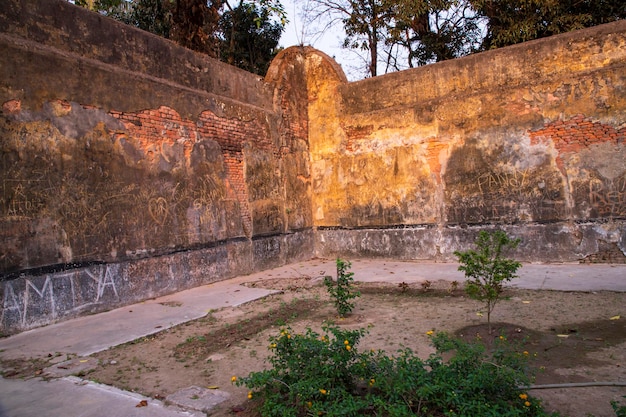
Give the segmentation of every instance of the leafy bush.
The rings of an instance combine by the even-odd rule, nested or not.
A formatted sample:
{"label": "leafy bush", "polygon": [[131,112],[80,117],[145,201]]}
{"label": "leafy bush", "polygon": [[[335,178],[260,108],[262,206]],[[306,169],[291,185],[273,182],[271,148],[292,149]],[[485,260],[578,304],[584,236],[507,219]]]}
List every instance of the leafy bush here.
{"label": "leafy bush", "polygon": [[[247,386],[251,391],[249,397],[261,399],[260,414],[265,417],[322,415],[327,416],[462,416],[466,417],[487,416],[511,417],[516,416],[546,416],[538,400],[517,388],[530,383],[526,371],[525,355],[514,351],[503,339],[493,355],[488,355],[481,345],[467,343],[442,333],[432,336],[432,342],[437,351],[424,361],[409,349],[399,350],[395,356],[388,356],[382,351],[358,352],[357,345],[366,330],[344,330],[334,326],[324,325],[322,336],[308,328],[305,334],[294,334],[290,328],[283,329],[279,335],[270,338],[270,369],[252,373],[240,379],[234,378],[237,384]],[[451,358],[443,360],[444,353]]]}
{"label": "leafy bush", "polygon": [[477,250],[458,251],[454,252],[461,264],[458,269],[464,272],[467,279],[465,289],[470,298],[485,302],[489,334],[492,334],[491,321],[491,313],[495,307],[503,290],[503,284],[516,277],[515,273],[521,267],[521,263],[504,257],[505,252],[518,246],[521,240],[509,238],[505,232],[499,230],[492,233],[480,231],[475,243]]}
{"label": "leafy bush", "polygon": [[[621,404],[616,401],[611,401],[611,405],[617,417],[626,417],[626,405]],[[626,399],[626,396],[622,397]]]}
{"label": "leafy bush", "polygon": [[360,292],[354,288],[353,282],[354,280],[354,273],[347,270],[352,266],[350,262],[342,260],[338,258],[336,262],[337,270],[337,280],[335,283],[330,276],[326,276],[324,280],[325,285],[329,294],[333,300],[338,313],[341,318],[352,312],[355,304],[349,301],[360,296]]}

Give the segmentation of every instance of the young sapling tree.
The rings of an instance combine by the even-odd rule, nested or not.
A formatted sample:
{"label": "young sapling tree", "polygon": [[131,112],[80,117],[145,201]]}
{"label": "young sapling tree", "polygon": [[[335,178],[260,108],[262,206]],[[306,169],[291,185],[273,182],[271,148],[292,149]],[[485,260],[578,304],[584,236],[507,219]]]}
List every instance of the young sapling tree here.
{"label": "young sapling tree", "polygon": [[330,276],[325,276],[324,283],[331,298],[332,298],[338,313],[341,318],[352,312],[354,304],[351,300],[360,296],[360,292],[354,288],[353,281],[354,272],[348,272],[351,266],[351,263],[338,258],[336,262],[337,270],[337,282],[333,281]]}
{"label": "young sapling tree", "polygon": [[471,249],[466,251],[454,251],[461,264],[458,269],[464,272],[467,279],[465,289],[469,297],[485,303],[489,334],[492,334],[491,319],[491,314],[503,291],[503,284],[516,277],[517,270],[521,267],[521,263],[505,257],[506,252],[516,248],[520,242],[520,239],[511,239],[505,232],[498,230],[491,233],[481,230],[475,242],[476,250]]}

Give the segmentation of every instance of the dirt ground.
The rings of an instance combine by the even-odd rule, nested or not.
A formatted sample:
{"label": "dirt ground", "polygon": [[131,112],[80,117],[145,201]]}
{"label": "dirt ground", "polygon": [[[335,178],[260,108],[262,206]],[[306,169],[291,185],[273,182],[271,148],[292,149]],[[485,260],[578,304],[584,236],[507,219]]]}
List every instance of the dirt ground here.
{"label": "dirt ground", "polygon": [[[359,349],[384,349],[388,354],[407,346],[424,358],[433,352],[426,331],[433,330],[454,333],[469,340],[476,339],[477,333],[484,341],[491,339],[486,330],[486,315],[481,315],[482,304],[467,297],[461,288],[454,288],[448,281],[404,286],[378,283],[358,284],[361,295],[351,316],[340,320],[320,280],[308,278],[263,280],[263,288],[279,289],[284,292],[242,306],[212,312],[205,317],[94,355],[98,366],[78,373],[85,378],[160,399],[189,386],[217,389],[230,393],[231,397],[212,412],[212,416],[255,416],[254,404],[247,400],[247,389],[231,384],[231,376],[244,376],[265,366],[269,335],[277,334],[281,326],[288,325],[295,331],[303,332],[308,326],[319,332],[323,321],[330,320],[347,328],[369,327],[369,332],[359,345]],[[519,340],[530,354],[536,374],[536,384],[603,381],[626,383],[626,293],[599,292],[589,293],[507,289],[492,315],[496,330],[491,338],[504,334],[511,340]],[[543,399],[546,409],[573,417],[615,417],[609,401],[617,400],[626,405],[626,387],[601,386],[597,387],[534,390],[529,393]],[[42,363],[31,362],[29,366],[10,368],[14,377],[41,372]]]}

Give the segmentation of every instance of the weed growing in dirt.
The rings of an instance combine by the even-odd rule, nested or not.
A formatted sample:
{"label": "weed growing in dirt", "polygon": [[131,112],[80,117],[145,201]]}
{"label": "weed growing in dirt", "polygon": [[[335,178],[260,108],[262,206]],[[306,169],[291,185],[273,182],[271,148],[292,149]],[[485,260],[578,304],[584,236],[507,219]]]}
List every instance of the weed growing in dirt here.
{"label": "weed growing in dirt", "polygon": [[[626,404],[621,404],[616,401],[611,401],[611,405],[617,417],[626,417]],[[626,396],[622,397],[626,399]]]}
{"label": "weed growing in dirt", "polygon": [[496,305],[503,290],[503,284],[516,277],[515,272],[521,267],[521,263],[504,257],[505,252],[518,246],[521,240],[509,238],[505,232],[498,230],[491,233],[483,230],[479,234],[475,242],[477,250],[457,251],[453,252],[461,264],[458,269],[464,272],[467,279],[465,289],[470,298],[485,302],[489,334],[492,334],[491,323],[491,313]]}
{"label": "weed growing in dirt", "polygon": [[[526,355],[511,348],[504,339],[497,346],[493,354],[487,354],[481,344],[471,344],[450,337],[444,333],[435,334],[429,333],[436,352],[423,361],[409,349],[399,350],[395,356],[387,356],[384,351],[358,351],[357,346],[366,329],[348,330],[325,324],[321,335],[309,329],[303,334],[294,334],[290,328],[283,328],[279,334],[270,338],[270,369],[251,373],[246,377],[232,379],[235,384],[250,388],[248,398],[259,399],[261,415],[265,417],[322,415],[330,417],[339,416],[486,416],[547,416],[538,400],[517,387],[529,386],[530,380],[526,372]],[[443,355],[452,357],[444,361]]]}
{"label": "weed growing in dirt", "polygon": [[351,263],[338,258],[336,262],[337,270],[337,282],[333,281],[329,275],[324,278],[324,283],[330,296],[333,300],[335,306],[340,317],[343,317],[352,312],[355,303],[349,301],[360,296],[360,292],[354,288],[354,272],[348,272],[351,266]]}

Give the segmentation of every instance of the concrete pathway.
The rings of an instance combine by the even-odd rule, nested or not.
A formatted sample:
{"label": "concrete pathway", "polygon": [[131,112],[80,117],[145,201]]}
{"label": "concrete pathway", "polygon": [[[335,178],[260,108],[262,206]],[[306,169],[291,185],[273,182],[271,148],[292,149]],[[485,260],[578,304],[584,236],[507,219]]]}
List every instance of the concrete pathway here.
{"label": "concrete pathway", "polygon": [[0,357],[7,358],[44,356],[48,354],[74,354],[80,356],[86,356],[163,330],[188,321],[203,317],[210,311],[226,307],[234,307],[266,296],[276,291],[259,288],[249,288],[239,284],[246,281],[244,277],[203,286],[94,315],[90,315],[27,331],[5,339],[0,339]]}
{"label": "concrete pathway", "polygon": [[[569,263],[567,264],[524,264],[518,271],[519,277],[511,281],[510,286],[526,289],[573,291],[626,291],[626,264],[585,264]],[[369,282],[410,283],[441,280],[465,282],[464,272],[458,271],[458,263],[452,263],[359,259],[352,262],[350,271],[354,272],[354,281]],[[249,276],[248,281],[261,281],[265,279],[288,278],[299,276],[317,277],[327,275],[336,276],[335,260],[315,259],[310,261],[291,264],[278,268]]]}
{"label": "concrete pathway", "polygon": [[[274,291],[263,289],[263,281],[285,278],[336,276],[335,260],[314,259],[309,261],[295,263],[278,268],[201,287],[103,313],[84,317],[32,330],[0,340],[0,356],[5,359],[39,357],[52,354],[61,358],[65,355],[85,356],[162,330],[184,322],[202,317],[212,310],[239,305],[268,295]],[[164,405],[159,401],[73,377],[57,375],[61,377],[47,382],[37,378],[24,381],[0,379],[0,417],[76,417],[81,416],[94,417],[139,416],[170,417],[203,415]],[[514,288],[571,291],[626,291],[626,265],[526,264],[519,271],[519,277],[509,284]],[[371,282],[411,283],[442,280],[464,282],[464,276],[455,263],[407,262],[386,260],[353,260],[351,270],[356,281]],[[256,282],[255,287],[240,285],[247,282]],[[148,406],[135,407],[145,400]]]}
{"label": "concrete pathway", "polygon": [[206,414],[191,411],[187,411],[164,405],[161,401],[156,400],[108,386],[85,381],[75,377],[67,377],[59,379],[52,379],[48,383],[39,379],[19,380],[8,380],[0,378],[0,417],[73,417],[190,417],[200,417]]}

